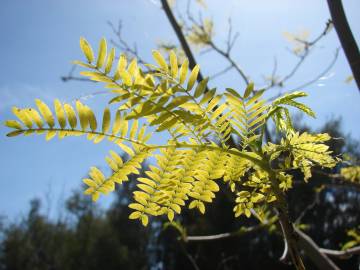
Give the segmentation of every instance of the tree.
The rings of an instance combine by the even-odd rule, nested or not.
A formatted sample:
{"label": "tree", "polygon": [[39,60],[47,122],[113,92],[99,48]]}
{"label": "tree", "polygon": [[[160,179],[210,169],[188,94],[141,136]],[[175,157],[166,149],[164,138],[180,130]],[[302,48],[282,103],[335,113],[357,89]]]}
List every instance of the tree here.
{"label": "tree", "polygon": [[[225,149],[226,155],[230,155],[230,163],[234,155],[244,158],[254,165],[248,165],[249,168],[245,167],[245,169],[251,171],[252,169],[257,170],[257,166],[268,174],[269,174],[269,168],[262,168],[261,164],[257,164],[256,157],[247,156],[242,155],[251,149],[252,153],[258,154],[257,151],[264,152],[261,154],[274,154],[270,151],[274,151],[275,155],[279,154],[282,158],[278,161],[274,161],[275,165],[280,166],[282,161],[286,163],[286,159],[282,160],[287,153],[288,148],[292,148],[292,145],[281,142],[277,146],[269,144],[269,153],[267,153],[265,148],[260,150],[266,128],[266,125],[261,125],[268,120],[272,115],[278,128],[285,133],[285,135],[290,141],[294,138],[295,141],[304,139],[308,140],[308,135],[306,134],[303,138],[298,134],[294,132],[290,133],[294,129],[291,127],[287,109],[282,106],[285,105],[291,105],[298,107],[311,115],[313,113],[307,108],[293,99],[299,97],[304,96],[304,94],[296,92],[281,99],[282,98],[275,99],[271,105],[267,106],[258,101],[263,91],[254,90],[252,85],[250,84],[244,95],[240,95],[229,88],[226,98],[226,103],[221,103],[217,104],[222,98],[218,96],[212,90],[208,91],[206,84],[207,80],[201,80],[193,95],[193,99],[199,98],[200,103],[203,101],[203,112],[201,113],[191,106],[196,106],[196,102],[192,103],[183,98],[186,96],[179,96],[175,94],[185,93],[191,90],[192,86],[189,89],[189,85],[194,84],[197,76],[198,70],[196,64],[192,71],[192,75],[189,80],[187,87],[173,90],[176,93],[171,93],[173,89],[178,87],[178,83],[174,75],[175,66],[176,58],[174,54],[170,54],[170,72],[168,66],[168,65],[160,54],[156,52],[155,57],[160,67],[155,68],[150,66],[150,72],[159,72],[160,74],[154,74],[153,78],[151,74],[146,75],[138,74],[136,62],[132,61],[127,70],[124,70],[125,57],[120,58],[119,65],[121,72],[117,72],[115,76],[121,77],[124,85],[113,86],[121,95],[112,100],[112,103],[118,102],[125,98],[130,98],[129,102],[125,102],[120,108],[125,110],[129,107],[135,106],[132,114],[127,115],[125,120],[134,119],[151,114],[160,114],[165,122],[158,126],[158,131],[171,128],[175,125],[183,129],[180,133],[185,130],[185,132],[181,134],[175,134],[176,141],[174,146],[170,143],[167,145],[150,146],[155,148],[159,147],[169,149],[178,147],[195,149],[196,155],[201,143],[202,138],[206,143],[205,151],[199,151],[204,155],[217,154],[219,149],[215,147]],[[102,132],[96,131],[96,120],[93,114],[89,108],[78,102],[77,105],[77,110],[79,114],[79,120],[77,118],[73,108],[68,103],[64,107],[72,129],[76,126],[76,121],[80,121],[82,127],[82,131],[78,130],[66,130],[60,124],[61,129],[57,130],[48,130],[47,137],[49,139],[56,135],[57,131],[61,136],[70,135],[77,135],[86,130],[89,125],[93,132],[90,138],[96,136],[96,143],[104,138],[105,134],[109,127],[109,118],[110,112],[109,110],[105,110],[103,118],[104,119]],[[242,118],[238,115],[244,114],[242,111],[238,112],[237,118],[230,114],[235,111],[237,104],[243,104],[252,105],[253,101],[255,109],[249,108],[255,112],[253,121],[258,120],[254,125],[254,130],[248,129],[243,133],[240,122],[245,119],[246,121],[251,123],[250,119]],[[96,182],[109,181],[105,185],[100,187],[102,192],[107,192],[113,188],[112,180],[120,182],[126,180],[127,175],[121,174],[115,176],[113,180],[104,179],[103,175],[96,168],[92,168],[90,174],[92,178],[85,181],[90,185],[94,185],[94,179]],[[286,217],[286,206],[284,202],[284,209],[280,209],[280,217],[285,212],[283,223],[285,236],[290,233],[287,240],[288,244],[290,244],[290,253],[297,263],[298,267],[302,267],[299,258],[296,254],[296,246],[292,238],[295,234],[291,224],[288,224],[288,217]],[[139,164],[145,157],[147,153],[142,153],[139,158],[136,154],[143,150],[148,150],[147,145],[138,146],[137,142],[131,141],[135,138],[130,133],[130,141],[135,144],[134,150],[128,148],[128,145],[118,141],[117,139],[124,139],[111,136],[120,143],[124,151],[133,156],[135,160],[135,164]],[[159,102],[164,101],[163,104],[172,105],[166,100],[161,100],[160,94],[151,96],[147,93],[150,89],[154,89],[166,95],[170,95],[169,99],[176,100],[182,109],[178,112],[174,112],[172,107],[165,110],[156,105],[154,101]],[[93,73],[83,73],[88,75],[97,81],[103,81],[114,85],[114,78],[105,75],[111,67],[114,55],[112,50],[107,60],[106,69],[101,73],[97,72]],[[240,208],[239,212],[250,216],[252,207],[248,207],[246,204],[250,204],[253,199],[251,194],[248,196],[238,193],[239,198],[240,196],[238,209]],[[227,147],[230,131],[234,131],[237,138],[241,140],[240,147],[244,153],[232,152],[231,147],[229,152]],[[162,206],[160,212],[155,213],[158,209],[153,210],[151,206],[147,211],[158,214],[167,214],[169,219],[172,220],[175,211],[179,211],[176,206],[171,207],[171,203],[165,203],[166,207]],[[276,189],[277,185],[272,182],[274,178],[281,181],[282,187],[285,190],[291,182],[290,176],[283,171],[284,175],[280,178],[280,171],[276,171],[279,175],[272,177],[268,177],[271,183],[271,187]],[[98,68],[102,66],[105,58],[105,42],[103,41],[100,46],[100,53],[97,58],[96,65],[89,66],[89,63],[77,63],[91,68],[95,67]],[[29,121],[25,119],[31,117],[38,125],[40,122],[37,113],[24,111],[20,110],[16,113],[21,120],[25,120],[24,124],[28,125]],[[111,168],[116,170],[124,164],[116,153],[112,152],[111,155],[112,159],[107,159]],[[192,135],[195,140],[200,138],[197,143],[178,143],[177,140],[187,133]],[[81,44],[84,51],[90,63],[94,60],[90,47],[84,39]],[[42,113],[47,121],[52,118],[49,115],[49,110],[41,101],[37,101],[40,113]],[[213,145],[208,146],[207,143],[212,140],[207,133],[211,133],[212,132],[218,137],[218,141],[215,143],[219,143],[221,147]],[[200,212],[204,210],[204,205],[201,198],[197,198],[193,196],[196,200],[192,202],[193,206],[199,208]],[[140,91],[140,96],[134,97],[127,93],[121,92],[125,86],[132,90]],[[140,210],[140,214],[136,212],[132,217],[139,217],[143,223],[147,223],[147,215],[144,215],[144,209]],[[64,113],[59,102],[56,102],[56,111],[59,111],[61,121],[64,126]],[[306,176],[309,176],[309,164],[296,164],[296,167],[302,168]],[[145,186],[143,185],[142,187],[144,191],[149,192],[149,187],[153,189],[152,184],[143,179]],[[145,102],[139,106],[136,106],[138,101],[145,97],[150,97],[150,104]],[[207,94],[207,98],[215,100],[212,104],[213,108],[209,105],[205,107],[207,100],[200,99],[200,97],[204,98]],[[155,77],[161,75],[159,81],[159,87],[152,85]],[[135,121],[131,128],[134,136],[136,133],[138,123]],[[327,138],[326,136],[317,141],[319,139],[312,137],[312,140],[316,143],[325,141]],[[204,129],[194,130],[196,125],[209,125]],[[93,193],[94,199],[98,197],[99,193],[95,192],[90,187],[89,193]],[[163,205],[162,198],[156,198],[155,204]],[[14,122],[7,122],[10,126],[19,128],[18,124]],[[205,115],[210,115],[209,120],[197,116],[202,114]],[[125,169],[129,170],[136,170],[136,166],[131,165]],[[136,81],[138,79],[145,82],[143,85],[139,86]],[[116,119],[120,119],[126,116],[117,113]],[[13,135],[24,132],[22,129],[10,134]],[[249,202],[245,200],[245,204],[242,200],[242,197],[249,197]],[[156,119],[150,118],[149,123],[156,123]],[[236,183],[230,183],[234,190],[237,188]],[[277,199],[279,202],[282,193],[281,192],[277,194]],[[202,33],[201,25],[199,23],[200,32],[196,33],[201,35]],[[49,124],[51,129],[54,122],[50,120]],[[179,165],[179,170],[184,170],[183,165]],[[241,187],[247,189],[249,184],[246,184]],[[135,78],[135,82],[131,81],[131,75]],[[245,113],[245,117],[250,117],[250,113]],[[257,156],[258,160],[263,159],[263,156]],[[133,205],[133,207],[141,208],[138,203],[137,205]],[[292,158],[296,159],[295,154],[292,152]],[[249,186],[255,190],[259,189],[259,187],[253,187]],[[325,155],[330,154],[325,150],[323,151]],[[140,89],[145,86],[143,94]],[[192,178],[198,180],[199,180],[197,175]],[[168,89],[172,89],[170,93],[166,93]],[[235,125],[238,129],[231,127],[231,125]],[[210,199],[206,198],[211,201],[212,193],[210,193]],[[195,115],[197,119],[190,119]],[[281,208],[282,201],[277,208]],[[186,158],[186,150],[185,153],[181,152]],[[163,154],[168,154],[166,149]],[[175,153],[177,153],[178,149],[174,149]],[[335,163],[332,159],[331,163],[334,165]],[[322,165],[328,165],[325,163],[319,163]],[[157,180],[146,178],[151,181]],[[231,120],[225,119],[229,116]],[[276,193],[274,189],[270,192]],[[30,133],[31,129],[25,132]],[[229,57],[225,53],[224,57]],[[243,80],[247,80],[246,75]],[[271,146],[276,147],[271,150]],[[220,177],[225,176],[220,173]],[[250,193],[246,189],[244,192]],[[159,199],[162,203],[157,203]],[[211,44],[209,40],[207,45]],[[149,205],[143,205],[139,202],[144,207]],[[213,192],[216,190],[211,190],[209,191]],[[257,199],[253,202],[257,203]],[[170,83],[170,86],[165,84]],[[258,200],[263,200],[263,197]],[[46,119],[48,115],[50,118]],[[221,118],[222,122],[219,122]],[[193,131],[191,128],[193,125]],[[179,131],[175,129],[177,133]],[[201,132],[198,134],[195,132]],[[221,106],[225,104],[222,108]],[[238,122],[236,126],[236,121]],[[122,132],[127,133],[122,130]]]}
{"label": "tree", "polygon": [[[14,129],[8,136],[36,133],[45,133],[48,140],[59,134],[60,137],[82,135],[87,135],[89,139],[97,143],[106,138],[112,141],[132,158],[125,163],[113,150],[106,160],[114,173],[108,178],[96,167],[92,167],[88,178],[83,181],[88,187],[85,193],[92,196],[93,200],[97,200],[100,194],[114,190],[115,184],[128,180],[128,174],[139,173],[138,169],[146,158],[152,156],[156,150],[160,150],[160,155],[156,154],[158,167],[153,166],[146,172],[147,177],[139,178],[138,191],[134,192],[134,202],[128,206],[135,210],[128,218],[133,219],[140,219],[144,226],[148,224],[149,215],[166,215],[171,222],[175,212],[179,214],[186,201],[190,199],[189,209],[197,208],[201,213],[205,213],[205,202],[211,202],[219,188],[214,179],[222,179],[228,183],[235,196],[235,216],[244,214],[249,218],[253,212],[260,220],[264,219],[264,206],[274,204],[289,251],[292,260],[297,269],[304,269],[298,249],[294,228],[288,216],[288,211],[284,192],[292,187],[292,176],[286,172],[293,169],[299,169],[303,172],[305,181],[311,177],[311,167],[318,165],[331,168],[337,163],[324,143],[330,139],[329,134],[300,134],[294,130],[287,106],[292,106],[312,116],[315,114],[307,106],[294,100],[307,95],[303,92],[296,92],[279,97],[270,104],[260,98],[265,90],[255,90],[251,83],[242,95],[230,88],[222,95],[216,93],[215,89],[206,92],[207,78],[194,86],[199,72],[199,67],[195,66],[187,80],[188,60],[184,60],[179,70],[176,54],[171,51],[169,65],[158,51],[152,52],[157,65],[150,66],[153,72],[145,75],[134,59],[128,66],[125,56],[121,56],[115,68],[115,73],[111,75],[115,53],[113,48],[107,56],[107,46],[104,38],[100,43],[96,61],[91,47],[83,37],[79,43],[88,63],[78,61],[75,63],[94,71],[83,71],[83,75],[88,76],[93,80],[103,82],[116,95],[109,103],[120,103],[110,132],[110,109],[106,107],[103,114],[102,129],[97,130],[97,120],[90,108],[78,101],[76,105],[77,115],[71,105],[55,101],[55,117],[48,106],[40,100],[36,100],[38,110],[13,108],[13,112],[21,122],[10,120],[6,122],[7,126]],[[139,124],[138,119],[144,119],[152,126],[156,126],[155,132],[168,131],[170,138],[165,145],[148,144],[151,135],[146,133],[146,124]],[[283,137],[279,144],[263,143],[264,126],[271,117]],[[240,141],[239,148],[230,148],[225,144],[232,135]],[[243,183],[239,181],[246,173],[250,174]],[[59,121],[59,127],[55,126],[55,118]],[[132,119],[132,122],[128,136],[128,126]],[[76,128],[80,121],[80,129]],[[37,126],[33,128],[33,121]]]}
{"label": "tree", "polygon": [[[65,217],[52,220],[41,213],[41,205],[39,200],[32,200],[28,215],[19,222],[4,226],[0,254],[0,269],[73,269],[98,269],[102,267],[106,269],[147,269],[148,257],[145,251],[147,247],[147,232],[140,226],[133,226],[127,218],[129,211],[128,207],[120,199],[116,201],[109,211],[105,213],[96,207],[93,203],[78,192],[74,192],[66,201]],[[123,201],[127,193],[119,192]]]}

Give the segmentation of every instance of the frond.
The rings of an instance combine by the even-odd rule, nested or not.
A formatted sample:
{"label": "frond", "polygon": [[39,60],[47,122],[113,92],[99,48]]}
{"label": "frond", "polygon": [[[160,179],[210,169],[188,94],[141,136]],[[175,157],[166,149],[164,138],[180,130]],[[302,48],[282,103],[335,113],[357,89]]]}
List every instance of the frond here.
{"label": "frond", "polygon": [[116,144],[131,156],[134,152],[128,147],[131,145],[136,148],[146,146],[146,142],[150,139],[150,134],[146,134],[146,126],[142,125],[140,128],[137,120],[131,122],[125,119],[121,113],[117,111],[112,124],[111,121],[111,111],[106,107],[103,113],[101,128],[98,126],[99,120],[97,120],[93,111],[87,106],[77,100],[75,108],[70,104],[66,103],[62,104],[58,99],[54,101],[54,114],[45,103],[37,99],[36,102],[37,108],[27,108],[21,109],[14,106],[13,113],[19,119],[6,121],[5,125],[15,130],[6,135],[8,136],[16,136],[22,134],[26,135],[33,134],[45,134],[47,140],[54,138],[57,134],[59,138],[71,136],[78,136],[87,135],[87,139],[91,140],[95,143],[99,143],[106,138]]}
{"label": "frond", "polygon": [[128,181],[128,176],[131,174],[139,175],[139,170],[142,166],[142,163],[151,155],[151,151],[145,147],[141,147],[136,150],[134,149],[126,162],[114,151],[110,151],[110,155],[106,159],[107,164],[111,168],[112,172],[111,176],[105,177],[103,173],[96,167],[92,167],[89,173],[89,177],[82,180],[88,187],[83,193],[87,195],[91,195],[93,200],[96,201],[99,197],[100,194],[107,194],[115,189],[115,183],[121,184],[125,181]]}
{"label": "frond", "polygon": [[231,136],[231,126],[226,120],[228,115],[226,112],[227,106],[221,102],[221,96],[216,94],[215,88],[207,92],[208,77],[198,84],[196,83],[200,68],[197,64],[192,70],[189,70],[187,59],[184,61],[179,70],[177,56],[171,51],[169,64],[158,51],[153,51],[153,57],[158,66],[147,64],[149,68],[153,69],[153,73],[145,75],[138,66],[135,59],[128,67],[124,57],[120,57],[119,63],[114,75],[107,74],[105,70],[100,68],[96,64],[89,63],[85,65],[79,61],[75,63],[94,70],[90,71],[81,72],[82,75],[90,77],[90,79],[106,83],[106,87],[112,92],[118,95],[109,102],[112,103],[121,103],[119,110],[128,110],[131,112],[127,115],[127,119],[136,119],[141,117],[145,117],[150,120],[150,125],[157,125],[162,119],[162,124],[158,127],[157,131],[167,130],[181,126],[182,129],[186,130],[185,134],[199,141],[206,139],[211,135],[215,136],[219,139],[224,142]]}
{"label": "frond", "polygon": [[148,216],[166,215],[171,222],[176,214],[180,214],[187,201],[189,201],[189,209],[196,208],[203,214],[205,211],[205,203],[210,203],[215,197],[215,193],[220,189],[215,180],[222,178],[225,172],[228,153],[226,151],[210,149],[177,149],[173,147],[161,151],[161,154],[157,155],[157,166],[150,166],[150,171],[145,172],[147,177],[137,179],[140,183],[137,185],[140,190],[134,192],[134,199],[136,202],[128,206],[136,211],[129,216],[134,219],[140,219],[143,223],[148,221]]}
{"label": "frond", "polygon": [[315,118],[315,114],[309,107],[302,103],[295,101],[295,99],[307,96],[306,92],[298,91],[294,91],[294,92],[283,95],[273,101],[269,109],[268,113],[267,118],[272,118],[276,126],[277,130],[285,131],[293,129],[292,121],[290,116],[289,109],[285,106],[289,106],[297,109],[301,111],[314,118]]}
{"label": "frond", "polygon": [[285,168],[292,168],[296,169],[298,168],[304,173],[305,181],[307,181],[311,176],[311,167],[317,165],[323,167],[331,168],[335,166],[338,161],[332,157],[329,148],[330,147],[323,143],[327,141],[331,138],[327,133],[313,135],[306,132],[301,134],[297,132],[289,132],[284,140],[282,138],[280,145],[270,144],[264,147],[264,151],[269,156],[271,160],[276,158],[282,153],[288,153],[288,156],[284,164]]}
{"label": "frond", "polygon": [[254,86],[251,82],[245,91],[244,96],[242,96],[232,89],[228,88],[225,94],[227,103],[231,109],[231,123],[234,128],[234,132],[241,138],[243,142],[243,146],[245,146],[256,140],[260,137],[258,130],[264,125],[267,118],[267,112],[269,108],[265,101],[261,98],[265,90],[254,91]]}

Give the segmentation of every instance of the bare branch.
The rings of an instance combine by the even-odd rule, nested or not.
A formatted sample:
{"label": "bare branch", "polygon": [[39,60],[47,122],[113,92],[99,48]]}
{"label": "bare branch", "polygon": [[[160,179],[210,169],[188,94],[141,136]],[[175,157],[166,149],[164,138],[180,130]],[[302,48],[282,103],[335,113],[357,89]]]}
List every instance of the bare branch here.
{"label": "bare branch", "polygon": [[359,90],[360,92],[360,53],[355,39],[353,35],[347,20],[343,7],[341,0],[327,0],[328,5],[332,19],[334,23],[335,29],[339,38],[341,44],[351,69]]}
{"label": "bare branch", "polygon": [[[304,47],[303,51],[300,55],[296,54],[295,54],[299,59],[295,64],[288,74],[284,76],[281,80],[277,81],[274,82],[272,79],[271,83],[264,89],[269,89],[275,87],[283,87],[285,83],[286,82],[292,78],[297,72],[310,54],[310,53],[318,42],[329,33],[329,32],[332,27],[332,22],[329,20],[326,24],[326,25],[324,29],[316,38],[311,41],[304,40],[296,38],[296,41],[302,43]],[[273,72],[272,78],[274,78],[275,77]]]}
{"label": "bare branch", "polygon": [[[189,45],[185,38],[185,37],[180,26],[176,20],[167,1],[168,0],[161,0],[162,6],[166,15],[169,20],[174,31],[180,42],[181,46],[189,60],[189,65],[192,70],[196,66],[196,61],[193,55]],[[198,81],[202,81],[203,80],[203,76],[200,72],[198,76]]]}
{"label": "bare branch", "polygon": [[320,73],[315,77],[309,81],[308,81],[297,87],[294,88],[289,92],[298,90],[308,86],[318,81],[319,79],[327,74],[335,64],[337,60],[339,53],[340,48],[337,48],[335,51],[334,56],[332,60],[326,68]]}
{"label": "bare branch", "polygon": [[109,21],[107,22],[108,24],[111,28],[113,32],[113,33],[117,39],[117,41],[116,41],[112,39],[110,41],[113,45],[122,51],[137,59],[138,63],[142,64],[143,65],[147,62],[142,58],[138,52],[136,43],[133,44],[133,46],[130,46],[124,38],[123,40],[122,31],[122,22],[123,21],[119,20],[118,25],[116,28],[113,23]]}
{"label": "bare branch", "polygon": [[320,251],[325,254],[330,256],[335,257],[339,259],[347,259],[354,255],[359,255],[360,253],[360,246],[358,246],[345,250],[341,251],[337,250],[333,250],[329,249],[320,248]]}
{"label": "bare branch", "polygon": [[221,49],[212,41],[210,41],[209,44],[210,47],[219,54],[223,56],[230,64],[239,74],[243,80],[246,84],[247,86],[250,82],[249,79],[247,77],[244,72],[231,56],[230,53]]}
{"label": "bare branch", "polygon": [[[332,60],[329,64],[322,72],[317,75],[312,79],[292,89],[288,91],[287,92],[287,93],[291,93],[302,89],[312,84],[317,82],[317,81],[328,73],[335,64],[337,60],[339,53],[339,49],[338,47],[335,51],[334,56]],[[271,98],[269,98],[269,101],[272,101],[279,97],[283,94],[281,90],[277,95]]]}
{"label": "bare branch", "polygon": [[188,252],[186,248],[182,242],[179,242],[179,243],[181,247],[181,249],[185,255],[188,259],[195,270],[200,270],[200,269],[192,255]]}
{"label": "bare branch", "polygon": [[68,75],[60,77],[62,78],[60,79],[64,82],[71,81],[69,80],[81,81],[92,82],[96,82],[94,81],[93,81],[87,78],[79,77],[73,75],[77,67],[76,65],[72,65],[70,70],[68,74]]}
{"label": "bare branch", "polygon": [[232,69],[234,67],[231,65],[218,72],[214,74],[209,76],[210,80],[216,79],[215,78],[220,76],[226,73]]}
{"label": "bare branch", "polygon": [[305,253],[319,269],[324,270],[340,270],[321,250],[311,238],[307,235],[295,227],[295,231],[298,237],[298,244],[305,252]]}
{"label": "bare branch", "polygon": [[[250,82],[248,78],[243,70],[236,62],[232,57],[231,55],[231,51],[238,37],[238,33],[236,33],[233,37],[232,32],[232,27],[231,18],[229,18],[229,26],[228,37],[226,43],[227,45],[225,50],[220,48],[213,40],[210,40],[205,43],[205,45],[209,46],[209,47],[227,60],[230,64],[239,74],[242,79],[245,83],[247,86]],[[207,33],[206,32],[206,30],[204,26],[204,23],[201,17],[201,13],[199,16],[200,18],[198,22],[193,16],[190,11],[190,1],[188,1],[187,10],[187,17],[191,23],[197,27],[197,29],[200,29],[201,33],[196,33],[200,35]],[[189,32],[191,29],[191,27],[187,27],[185,23],[185,27]]]}

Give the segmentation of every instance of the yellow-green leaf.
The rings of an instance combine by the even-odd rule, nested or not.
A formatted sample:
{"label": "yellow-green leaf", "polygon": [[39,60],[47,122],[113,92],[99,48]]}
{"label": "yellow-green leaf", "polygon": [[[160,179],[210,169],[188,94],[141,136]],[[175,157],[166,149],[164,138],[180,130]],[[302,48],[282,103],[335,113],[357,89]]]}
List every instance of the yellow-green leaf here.
{"label": "yellow-green leaf", "polygon": [[35,101],[38,108],[40,112],[44,118],[45,122],[46,121],[50,128],[53,128],[55,124],[53,115],[51,111],[47,105],[45,103],[38,99],[35,100]]}
{"label": "yellow-green leaf", "polygon": [[121,54],[119,59],[115,75],[114,76],[114,80],[118,80],[120,77],[122,72],[126,69],[127,63],[127,59],[125,55],[123,54]]}
{"label": "yellow-green leaf", "polygon": [[194,97],[197,98],[199,97],[205,92],[209,78],[206,78],[200,82],[197,86],[194,94]]}
{"label": "yellow-green leaf", "polygon": [[131,140],[133,140],[135,138],[138,127],[138,121],[136,120],[135,119],[130,130],[130,134],[129,135]]}
{"label": "yellow-green leaf", "polygon": [[4,125],[10,128],[18,129],[22,129],[22,127],[20,123],[18,121],[14,120],[9,120],[5,121]]}
{"label": "yellow-green leaf", "polygon": [[76,109],[77,109],[80,121],[80,125],[82,129],[82,130],[86,130],[89,124],[87,113],[87,111],[83,104],[79,101],[76,101]]}
{"label": "yellow-green leaf", "polygon": [[39,128],[42,128],[43,124],[42,118],[41,117],[39,113],[35,110],[31,108],[27,109],[26,110],[28,115],[36,124]]}
{"label": "yellow-green leaf", "polygon": [[115,48],[112,48],[108,57],[107,60],[105,68],[105,74],[108,74],[111,70],[113,62],[115,55]]}
{"label": "yellow-green leaf", "polygon": [[110,125],[110,112],[109,108],[105,108],[103,115],[102,130],[103,133],[107,133],[109,131]]}
{"label": "yellow-green leaf", "polygon": [[117,135],[115,134],[119,133],[121,126],[121,115],[120,111],[117,111],[115,117],[115,119],[113,125],[112,134]]}
{"label": "yellow-green leaf", "polygon": [[90,126],[90,128],[92,131],[96,131],[97,127],[97,121],[93,111],[89,108],[90,107],[85,106],[87,112],[86,112]]}
{"label": "yellow-green leaf", "polygon": [[185,82],[187,75],[188,71],[188,67],[189,63],[188,59],[185,59],[182,64],[180,68],[180,72],[179,72],[180,74],[179,83],[182,84]]}
{"label": "yellow-green leaf", "polygon": [[148,216],[144,214],[141,216],[141,221],[143,225],[143,226],[147,226],[148,222]]}
{"label": "yellow-green leaf", "polygon": [[171,51],[170,54],[170,62],[171,72],[171,76],[175,78],[178,76],[178,66],[177,57],[174,51]]}
{"label": "yellow-green leaf", "polygon": [[159,51],[155,50],[153,50],[152,53],[154,59],[160,67],[162,69],[167,73],[168,71],[168,66],[164,58]]}
{"label": "yellow-green leaf", "polygon": [[196,65],[191,72],[191,73],[188,80],[187,89],[189,92],[192,89],[197,79],[199,73],[200,67],[199,65]]}
{"label": "yellow-green leaf", "polygon": [[55,112],[56,116],[58,121],[61,128],[62,129],[64,129],[66,126],[66,119],[63,107],[62,108],[61,102],[57,99],[56,98],[54,102]]}
{"label": "yellow-green leaf", "polygon": [[94,60],[94,56],[93,51],[90,45],[85,38],[81,37],[80,40],[80,47],[82,51],[86,57],[89,63],[90,63]]}
{"label": "yellow-green leaf", "polygon": [[245,99],[249,97],[253,91],[254,89],[254,83],[252,82],[250,82],[247,86],[245,91],[244,96]]}
{"label": "yellow-green leaf", "polygon": [[71,105],[69,104],[64,104],[64,108],[68,119],[68,121],[72,129],[74,129],[76,127],[77,123],[77,119],[75,111]]}
{"label": "yellow-green leaf", "polygon": [[98,56],[97,61],[96,68],[101,68],[104,64],[106,56],[107,51],[107,47],[106,40],[103,38],[102,38],[99,45]]}
{"label": "yellow-green leaf", "polygon": [[13,107],[12,110],[13,114],[18,117],[19,120],[24,123],[25,126],[30,129],[32,128],[32,122],[29,116],[26,112],[25,110],[20,109],[16,107]]}
{"label": "yellow-green leaf", "polygon": [[136,212],[132,212],[129,216],[129,219],[139,219],[142,214],[142,213],[138,211],[134,211]]}

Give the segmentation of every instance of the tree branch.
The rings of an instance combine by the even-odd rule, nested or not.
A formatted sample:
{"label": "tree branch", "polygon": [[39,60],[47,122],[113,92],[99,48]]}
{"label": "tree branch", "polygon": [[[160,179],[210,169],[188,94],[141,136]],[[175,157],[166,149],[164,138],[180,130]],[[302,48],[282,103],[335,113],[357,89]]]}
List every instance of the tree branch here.
{"label": "tree branch", "polygon": [[311,238],[307,235],[295,227],[295,231],[298,237],[298,243],[301,248],[305,251],[305,253],[318,268],[322,270],[340,270],[321,250]]}
{"label": "tree branch", "polygon": [[353,255],[359,255],[360,253],[360,246],[358,246],[345,250],[341,251],[328,249],[320,248],[320,251],[325,254],[327,255],[341,259],[347,259],[351,257]]}
{"label": "tree branch", "polygon": [[328,5],[333,22],[339,39],[342,47],[344,50],[346,57],[351,69],[358,88],[360,92],[360,53],[355,39],[353,35],[347,20],[343,7],[341,0],[327,0]]}
{"label": "tree branch", "polygon": [[[318,247],[314,241],[307,235],[301,231],[295,227],[294,231],[298,237],[298,245],[304,250],[306,254],[311,260],[319,269],[326,270],[340,270],[326,255],[327,255],[341,259],[347,259],[354,255],[360,254],[360,247],[356,247],[343,251],[334,250],[326,249]],[[254,232],[268,225],[261,224],[257,226],[251,227],[247,230],[240,230],[236,231],[212,235],[196,236],[186,236],[183,240],[186,242],[201,242],[214,241],[221,240],[234,237],[239,237],[247,233]],[[283,261],[287,255],[288,250],[288,246],[286,241],[284,253],[282,257]]]}
{"label": "tree branch", "polygon": [[[189,60],[189,65],[192,70],[196,66],[196,62],[189,45],[184,35],[180,26],[177,22],[175,18],[167,1],[168,0],[161,0],[162,6],[166,15],[169,20],[172,27],[176,35],[179,40],[180,44],[186,55]],[[204,80],[203,79],[201,72],[199,72],[198,79],[200,81]]]}
{"label": "tree branch", "polygon": [[[304,47],[303,51],[301,55],[295,54],[295,55],[299,57],[299,59],[294,66],[287,75],[286,75],[281,79],[277,81],[274,78],[276,74],[275,74],[273,70],[271,82],[265,89],[269,89],[275,87],[284,87],[284,84],[294,76],[303,64],[316,44],[324,37],[325,37],[332,27],[332,22],[329,20],[326,24],[324,29],[316,38],[311,41],[304,40],[300,39],[296,39],[296,41],[302,43]],[[326,74],[327,71],[324,71],[314,79],[301,85],[304,87],[318,80],[318,78],[322,77],[324,73]],[[337,58],[337,52],[336,54],[335,61],[332,61],[332,63],[326,70],[331,68],[335,62]]]}

